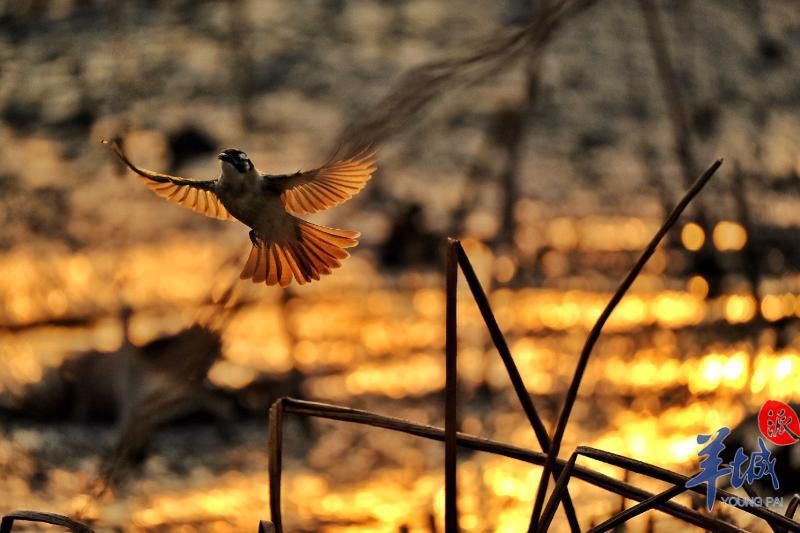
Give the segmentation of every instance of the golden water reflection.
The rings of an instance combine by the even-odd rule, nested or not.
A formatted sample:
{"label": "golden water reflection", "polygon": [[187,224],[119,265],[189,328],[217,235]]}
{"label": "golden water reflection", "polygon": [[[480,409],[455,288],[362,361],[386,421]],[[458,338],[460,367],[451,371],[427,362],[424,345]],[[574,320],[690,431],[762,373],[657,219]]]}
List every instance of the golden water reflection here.
{"label": "golden water reflection", "polygon": [[[696,434],[724,425],[734,425],[764,399],[794,400],[800,392],[800,345],[776,348],[754,334],[729,339],[719,332],[702,339],[696,330],[726,331],[750,323],[758,313],[769,323],[800,315],[800,295],[790,285],[756,300],[750,293],[732,293],[708,300],[706,280],[696,275],[687,281],[636,286],[613,314],[588,370],[564,448],[587,444],[689,473],[697,456]],[[355,255],[330,282],[295,289],[284,299],[278,290],[255,289],[258,297],[236,314],[223,334],[224,356],[208,374],[213,385],[234,390],[246,387],[263,374],[281,375],[295,368],[307,376],[304,385],[307,397],[369,407],[377,398],[387,415],[386,401],[419,401],[423,407],[407,416],[426,423],[441,423],[436,395],[444,385],[443,344],[444,296],[438,274],[409,274],[390,280],[376,276],[368,255]],[[138,345],[191,324],[210,299],[209,279],[229,279],[237,270],[214,262],[222,253],[212,245],[170,241],[117,252],[58,253],[44,256],[18,251],[0,258],[0,322],[14,327],[0,333],[0,394],[17,394],[77,353],[88,350],[115,351],[124,339],[116,313],[124,304],[135,309],[129,336]],[[127,523],[140,530],[168,525],[174,531],[226,531],[244,529],[267,517],[265,451],[259,444],[248,466],[217,473],[195,466],[184,479],[170,474],[157,454],[148,461],[144,474],[125,495],[98,505],[83,495],[97,465],[89,458],[74,469],[54,469],[44,491],[33,491],[23,479],[36,468],[19,458],[44,446],[41,433],[19,429],[0,441],[0,463],[18,470],[4,485],[17,507],[37,507],[95,518],[102,524]],[[370,441],[367,451],[339,450],[339,457],[310,444],[309,461],[294,459],[287,465],[284,493],[287,524],[327,531],[396,531],[404,524],[412,531],[428,531],[431,518],[440,525],[443,500],[439,444],[422,445],[391,435]],[[489,298],[531,393],[559,399],[570,379],[585,336],[611,295],[608,291],[542,288],[493,288]],[[486,386],[498,403],[487,412],[468,412],[464,429],[527,448],[535,448],[533,436],[511,394],[507,374],[484,328],[481,317],[463,283],[459,295],[459,376],[467,396]],[[460,460],[462,527],[467,531],[520,531],[526,525],[539,470],[509,460],[478,454]],[[619,506],[618,499],[576,483],[574,494],[584,519],[602,520]],[[326,474],[349,454],[397,457],[344,480]],[[591,246],[593,234],[565,221],[553,221],[548,238],[563,248]],[[488,274],[508,271],[505,261],[474,245],[470,255],[489,288]],[[647,227],[615,246],[636,248]],[[724,228],[712,238],[719,241],[735,238],[736,228]],[[676,389],[687,390],[692,398],[673,402],[668,395]],[[592,467],[621,479],[619,470],[592,463]],[[75,326],[51,321],[79,317]],[[632,530],[644,529],[645,519],[639,519]],[[636,484],[658,490],[643,479]],[[18,327],[33,320],[41,326]],[[245,299],[253,288],[242,288]]]}

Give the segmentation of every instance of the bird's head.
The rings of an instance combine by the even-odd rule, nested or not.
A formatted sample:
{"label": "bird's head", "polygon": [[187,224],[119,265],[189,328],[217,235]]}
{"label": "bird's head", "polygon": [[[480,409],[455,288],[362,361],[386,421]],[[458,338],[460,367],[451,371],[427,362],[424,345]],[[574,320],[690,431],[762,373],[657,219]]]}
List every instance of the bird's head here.
{"label": "bird's head", "polygon": [[237,149],[228,148],[224,150],[218,155],[218,159],[221,160],[221,165],[224,172],[230,172],[235,171],[241,174],[246,174],[254,169],[254,165],[248,157],[247,154]]}

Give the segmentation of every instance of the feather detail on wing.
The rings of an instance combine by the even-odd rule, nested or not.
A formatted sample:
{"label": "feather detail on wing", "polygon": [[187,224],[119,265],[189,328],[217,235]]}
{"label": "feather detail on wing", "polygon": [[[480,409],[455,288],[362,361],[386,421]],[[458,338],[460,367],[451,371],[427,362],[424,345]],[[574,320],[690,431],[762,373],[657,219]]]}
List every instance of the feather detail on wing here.
{"label": "feather detail on wing", "polygon": [[366,150],[352,157],[327,164],[314,170],[302,172],[292,175],[267,177],[268,186],[279,191],[286,209],[293,214],[311,214],[341,204],[362,190],[377,168],[374,151]]}
{"label": "feather detail on wing", "polygon": [[192,180],[160,173],[136,167],[125,155],[117,143],[113,141],[103,141],[104,144],[108,144],[116,156],[130,169],[143,178],[144,183],[159,196],[181,206],[210,217],[222,220],[233,220],[232,216],[222,204],[214,191],[218,180]]}

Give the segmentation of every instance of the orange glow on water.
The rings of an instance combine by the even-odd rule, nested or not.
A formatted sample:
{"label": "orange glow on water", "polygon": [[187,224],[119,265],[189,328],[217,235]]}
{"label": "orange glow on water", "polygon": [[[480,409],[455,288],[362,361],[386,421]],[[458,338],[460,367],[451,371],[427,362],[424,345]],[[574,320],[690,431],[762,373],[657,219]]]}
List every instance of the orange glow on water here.
{"label": "orange glow on water", "polygon": [[684,246],[687,250],[696,251],[701,249],[705,241],[705,234],[702,228],[697,223],[689,223],[684,225],[681,231],[681,239]]}
{"label": "orange glow on water", "polygon": [[[609,422],[600,428],[571,427],[565,450],[579,442],[644,459],[681,471],[690,471],[697,454],[696,434],[721,425],[732,425],[746,415],[745,406],[730,400],[747,392],[754,403],[769,398],[791,400],[800,395],[800,352],[796,345],[777,352],[766,346],[721,343],[709,349],[698,345],[683,353],[678,332],[684,327],[716,323],[747,324],[759,311],[769,322],[796,315],[800,309],[795,292],[767,294],[758,302],[746,294],[728,294],[708,301],[708,282],[697,275],[683,285],[642,285],[624,298],[607,323],[606,333],[590,363],[575,416],[592,421],[600,399]],[[312,397],[353,405],[363,398],[426,401],[444,385],[443,342],[444,295],[438,277],[408,276],[406,283],[357,285],[358,276],[374,277],[372,266],[356,257],[332,284],[300,288],[281,300],[279,291],[267,291],[237,313],[223,334],[224,358],[214,364],[208,377],[211,384],[234,391],[251,385],[262,373],[280,375],[295,369],[308,374],[303,389]],[[208,299],[208,280],[221,268],[212,259],[222,254],[211,245],[171,242],[113,253],[53,254],[43,261],[21,252],[0,257],[0,266],[18,278],[0,277],[0,318],[12,324],[85,314],[102,318],[79,327],[46,326],[0,334],[0,393],[17,393],[82,350],[114,351],[122,344],[122,333],[115,312],[122,303],[138,308],[131,323],[131,339],[138,345],[190,324],[198,316],[194,309]],[[374,438],[394,461],[346,481],[326,478],[325,467],[335,460],[316,448],[309,461],[316,471],[290,468],[285,475],[284,494],[287,521],[311,529],[325,521],[324,531],[396,531],[404,524],[412,531],[428,531],[429,512],[441,528],[443,496],[439,465],[414,445],[397,446],[395,435]],[[503,282],[512,278],[519,266],[507,256],[496,257],[478,241],[467,243],[471,259],[484,279],[492,305],[529,390],[536,395],[560,395],[569,381],[585,335],[609,300],[610,292],[571,288],[492,288],[491,280]],[[143,529],[168,524],[176,531],[191,531],[199,520],[213,530],[232,531],[231,514],[249,525],[265,517],[265,465],[246,472],[210,473],[201,469],[171,486],[167,469],[155,459],[148,466],[148,477],[122,503],[106,506],[73,496],[64,499],[62,508],[87,513],[111,524],[127,521]],[[479,454],[460,461],[462,526],[465,531],[485,531],[485,517],[491,516],[493,532],[525,529],[539,469]],[[460,349],[459,376],[466,394],[485,384],[497,397],[510,396],[508,378],[465,286],[459,292]],[[529,448],[535,442],[522,414],[515,410],[466,418],[464,429]],[[579,219],[552,223],[547,237],[561,250],[603,249],[603,240]],[[587,516],[606,517],[619,505],[615,499],[577,488],[574,495]],[[79,493],[92,472],[53,472],[50,483],[65,494]],[[658,393],[681,386],[700,398],[683,407],[663,404]],[[604,246],[633,249],[648,233],[631,220],[623,219],[633,234]],[[42,444],[39,434],[15,431],[10,443],[32,449]],[[7,482],[16,499],[46,504],[23,483]],[[20,451],[0,440],[0,463],[8,464]],[[614,398],[621,393],[637,398],[632,407],[616,405]],[[620,479],[620,471],[592,463],[592,467]],[[418,418],[427,423],[439,423],[422,408]],[[55,278],[42,284],[41,270],[55,271]],[[638,332],[653,330],[645,343],[634,340]],[[367,465],[376,451],[362,452]],[[173,270],[163,268],[166,260],[178,266]]]}
{"label": "orange glow on water", "polygon": [[757,303],[753,297],[749,295],[732,295],[724,298],[724,312],[726,320],[731,323],[743,323],[752,320],[755,315],[757,308]]}
{"label": "orange glow on water", "polygon": [[692,294],[700,298],[704,298],[708,295],[709,287],[708,282],[701,276],[696,275],[691,277],[687,283],[687,290]]}
{"label": "orange glow on water", "polygon": [[713,241],[716,248],[721,251],[737,251],[742,249],[745,245],[747,241],[747,232],[740,224],[730,221],[721,221],[714,227],[713,234]]}

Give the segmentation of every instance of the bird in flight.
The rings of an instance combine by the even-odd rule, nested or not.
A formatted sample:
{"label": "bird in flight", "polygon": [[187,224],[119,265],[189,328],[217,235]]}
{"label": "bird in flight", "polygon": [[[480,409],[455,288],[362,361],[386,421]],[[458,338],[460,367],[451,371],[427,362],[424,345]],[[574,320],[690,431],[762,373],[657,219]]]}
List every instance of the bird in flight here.
{"label": "bird in flight", "polygon": [[361,233],[318,225],[301,219],[294,215],[315,213],[343,203],[359,192],[367,183],[376,169],[375,152],[366,150],[351,157],[332,162],[312,170],[283,175],[270,175],[259,172],[245,153],[236,149],[224,149],[218,156],[221,166],[221,176],[211,180],[193,180],[160,173],[140,168],[132,164],[115,141],[103,141],[126,166],[143,178],[145,184],[159,196],[204,215],[223,220],[236,219],[250,227],[251,251],[239,278],[269,285],[287,286],[293,278],[301,285],[331,273],[349,254],[345,249],[355,246]]}

